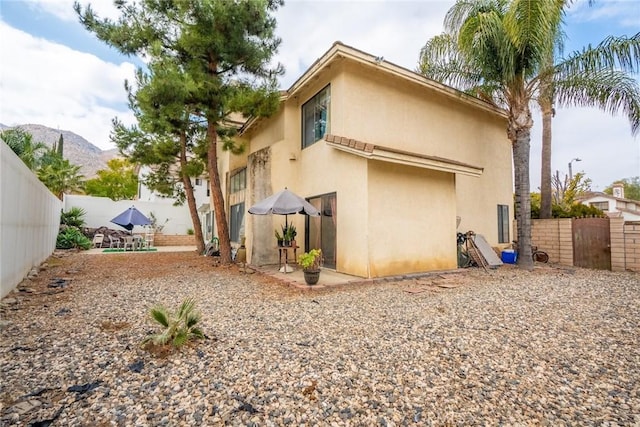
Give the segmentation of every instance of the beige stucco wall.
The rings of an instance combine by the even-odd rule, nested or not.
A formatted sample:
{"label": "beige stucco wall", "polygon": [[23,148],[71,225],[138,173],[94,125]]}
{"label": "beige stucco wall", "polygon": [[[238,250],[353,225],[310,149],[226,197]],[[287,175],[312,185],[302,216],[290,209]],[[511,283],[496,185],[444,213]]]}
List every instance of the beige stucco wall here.
{"label": "beige stucco wall", "polygon": [[456,175],[457,214],[461,219],[458,231],[465,232],[470,230],[483,235],[492,246],[504,247],[517,237],[510,233],[509,242],[502,244],[498,244],[498,227],[497,204],[508,205],[510,218],[514,218],[513,196],[511,146],[504,133],[504,129],[496,125],[497,129],[488,127],[478,134],[480,140],[476,145],[469,147],[468,151],[474,155],[477,163],[484,167],[483,175],[477,178],[461,175]]}
{"label": "beige stucco wall", "polygon": [[[497,245],[497,204],[508,204],[512,213],[512,174],[510,145],[506,137],[506,120],[490,112],[473,107],[407,80],[344,60],[333,64],[308,81],[284,102],[277,116],[262,121],[243,136],[250,142],[249,154],[270,146],[270,183],[249,182],[249,186],[259,186],[261,192],[249,191],[247,208],[265,196],[287,187],[298,195],[307,198],[335,192],[337,196],[337,271],[365,277],[375,277],[456,267],[456,216],[462,216],[461,232],[471,229],[485,236],[491,245]],[[370,143],[425,155],[441,157],[485,168],[482,176],[478,178],[365,159],[333,148],[321,141],[301,150],[301,106],[328,84],[331,84],[330,133]],[[249,262],[259,261],[252,258],[252,245],[265,245],[274,248],[269,262],[277,262],[273,229],[284,223],[284,218],[275,215],[269,220],[248,215],[245,220]],[[294,215],[288,217],[298,228],[297,244],[304,246],[305,216]],[[258,226],[262,232],[254,233]]]}
{"label": "beige stucco wall", "polygon": [[[304,171],[304,178],[300,180],[298,187],[299,194],[305,197],[312,197],[335,192],[337,209],[336,232],[337,236],[336,247],[336,270],[360,276],[367,277],[368,239],[367,225],[368,221],[368,207],[369,203],[367,190],[368,174],[366,160],[352,155],[335,150],[320,141],[303,150],[299,161],[300,169]],[[299,244],[305,241],[299,239]],[[303,226],[300,230],[305,231]]]}
{"label": "beige stucco wall", "polygon": [[451,230],[455,229],[455,190],[453,174],[383,162],[369,161],[369,199],[368,232],[367,236],[369,256],[369,277],[379,277],[397,274],[450,269],[455,269],[457,264],[455,239],[451,235]]}
{"label": "beige stucco wall", "polygon": [[331,133],[367,142],[423,154],[451,159],[485,168],[481,177],[472,177],[460,174],[456,174],[456,215],[461,217],[460,232],[472,230],[479,234],[483,234],[491,245],[498,245],[497,204],[509,205],[509,213],[513,216],[513,199],[511,146],[506,135],[506,120],[488,112],[464,104],[434,91],[400,79],[392,79],[381,71],[373,71],[360,65],[343,62],[338,74],[332,81],[332,116]]}
{"label": "beige stucco wall", "polygon": [[[249,168],[247,178],[248,189],[245,204],[247,210],[254,204],[271,195],[286,188],[295,192],[298,171],[295,165],[298,154],[290,139],[284,140],[284,125],[288,107],[283,103],[280,110],[272,117],[261,121],[245,138],[250,141],[249,157],[255,159],[256,153],[260,153],[260,165]],[[245,232],[248,262],[260,265],[278,262],[274,230],[279,229],[285,222],[285,217],[280,215],[262,216],[255,216],[245,213]],[[301,241],[304,229],[304,219],[297,215],[290,215],[287,222],[295,224],[299,234],[296,238]],[[269,171],[265,172],[255,168],[269,167]],[[268,183],[264,180],[268,176]]]}

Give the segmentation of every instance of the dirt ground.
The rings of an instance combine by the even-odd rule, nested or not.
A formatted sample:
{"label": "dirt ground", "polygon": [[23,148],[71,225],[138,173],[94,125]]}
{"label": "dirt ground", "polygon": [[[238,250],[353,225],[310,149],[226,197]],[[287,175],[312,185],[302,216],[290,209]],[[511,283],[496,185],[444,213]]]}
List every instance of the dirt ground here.
{"label": "dirt ground", "polygon": [[[228,276],[246,277],[248,275],[237,265],[221,266],[217,258],[202,256],[196,252],[158,252],[127,254],[118,253],[88,254],[72,250],[66,251],[57,250],[41,267],[37,277],[26,279],[17,286],[16,290],[8,295],[7,298],[20,296],[20,306],[37,305],[44,303],[41,297],[48,296],[47,301],[64,299],[68,294],[68,287],[51,287],[55,280],[64,279],[71,289],[74,282],[91,282],[128,281],[142,278],[149,279],[172,276],[181,277],[191,274],[222,274]],[[265,291],[271,291],[280,294],[299,294],[300,290],[294,290],[273,277],[251,271],[250,278],[261,283],[275,285],[265,287]]]}

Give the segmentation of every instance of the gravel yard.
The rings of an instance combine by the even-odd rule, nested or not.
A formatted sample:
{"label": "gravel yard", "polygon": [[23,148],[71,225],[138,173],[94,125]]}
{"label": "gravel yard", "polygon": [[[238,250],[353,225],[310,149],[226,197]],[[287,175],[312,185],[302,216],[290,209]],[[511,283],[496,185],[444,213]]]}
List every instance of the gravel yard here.
{"label": "gravel yard", "polygon": [[[297,291],[266,276],[238,274],[237,268],[212,267],[212,260],[192,253],[163,253],[92,255],[77,253],[50,258],[48,267],[21,292],[14,292],[2,301],[0,343],[0,425],[23,425],[50,420],[59,426],[304,425],[640,425],[640,275],[632,273],[615,273],[544,266],[527,273],[508,266],[488,272],[478,269],[397,282],[354,285],[315,291]],[[156,329],[147,316],[149,308],[160,301],[172,308],[189,296],[196,297],[207,339],[167,355],[150,353],[139,346],[144,336]],[[64,288],[48,287],[56,277],[69,280]]]}

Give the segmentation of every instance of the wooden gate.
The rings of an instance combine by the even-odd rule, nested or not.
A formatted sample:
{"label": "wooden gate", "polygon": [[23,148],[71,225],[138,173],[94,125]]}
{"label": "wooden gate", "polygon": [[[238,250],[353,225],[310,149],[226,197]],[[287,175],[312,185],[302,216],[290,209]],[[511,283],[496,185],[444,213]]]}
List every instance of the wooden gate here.
{"label": "wooden gate", "polygon": [[574,266],[588,268],[607,270],[611,270],[610,229],[609,218],[577,218],[572,220],[573,250],[573,256]]}

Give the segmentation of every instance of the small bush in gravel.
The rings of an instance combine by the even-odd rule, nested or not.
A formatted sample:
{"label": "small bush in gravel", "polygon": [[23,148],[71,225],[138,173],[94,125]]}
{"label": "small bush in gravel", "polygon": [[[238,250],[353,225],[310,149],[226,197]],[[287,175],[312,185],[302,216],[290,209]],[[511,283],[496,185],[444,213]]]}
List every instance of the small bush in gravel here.
{"label": "small bush in gravel", "polygon": [[201,318],[201,314],[195,310],[195,302],[191,297],[182,302],[175,314],[162,305],[157,305],[150,310],[150,314],[152,319],[165,329],[160,333],[150,335],[143,340],[143,345],[153,344],[154,345],[163,345],[171,344],[174,348],[179,348],[191,340],[204,338],[204,334],[197,326]]}

